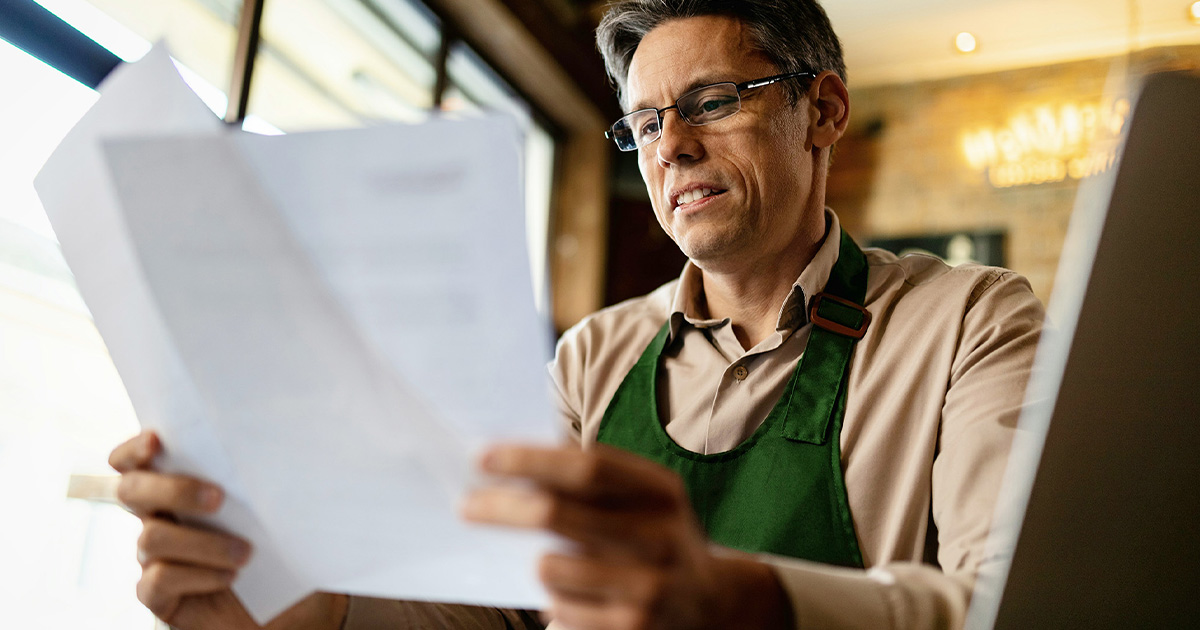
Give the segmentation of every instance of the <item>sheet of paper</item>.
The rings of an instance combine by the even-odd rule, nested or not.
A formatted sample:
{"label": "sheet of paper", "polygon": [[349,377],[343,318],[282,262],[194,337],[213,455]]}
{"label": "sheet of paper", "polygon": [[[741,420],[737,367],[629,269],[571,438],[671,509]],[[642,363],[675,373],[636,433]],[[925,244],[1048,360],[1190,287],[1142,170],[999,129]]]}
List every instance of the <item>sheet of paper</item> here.
{"label": "sheet of paper", "polygon": [[[171,469],[216,480],[230,490],[231,505],[214,523],[252,538],[257,553],[234,587],[258,621],[265,621],[311,590],[332,590],[390,597],[538,608],[546,601],[534,574],[535,558],[550,542],[542,537],[467,526],[456,517],[456,497],[467,486],[473,450],[496,438],[548,441],[556,437],[543,372],[551,335],[535,314],[524,243],[518,172],[518,135],[512,122],[497,118],[267,138],[214,129],[207,111],[186,117],[186,125],[142,115],[143,129],[126,120],[117,98],[192,100],[165,66],[141,63],[123,72],[140,82],[126,91],[106,84],[101,102],[111,114],[84,137],[71,136],[38,181],[58,231],[70,234],[94,209],[85,200],[103,191],[106,209],[101,225],[113,241],[63,238],[64,249],[145,425],[159,430],[176,459]],[[94,185],[87,196],[54,195],[83,173]],[[103,277],[77,271],[104,267]]]}
{"label": "sheet of paper", "polygon": [[[367,342],[402,379],[419,405],[409,404],[411,418],[427,412],[469,452],[494,439],[550,440],[543,365],[549,353],[550,330],[536,315],[524,241],[517,130],[508,118],[499,118],[268,138],[244,135],[236,141],[302,248],[313,258],[320,274]],[[373,581],[382,584],[409,584],[421,598],[531,606],[545,602],[529,561],[544,544],[541,539],[476,529],[468,536],[463,525],[455,518],[439,520],[450,541],[478,539],[480,544],[421,550],[396,548],[397,555],[415,560],[411,563],[390,562]],[[357,577],[340,585],[349,590],[371,589],[371,584]],[[377,549],[406,542],[395,538],[377,543]],[[508,572],[520,567],[521,579]]]}
{"label": "sheet of paper", "polygon": [[532,286],[520,265],[528,265],[520,184],[518,131],[508,117],[491,118],[275,137],[240,135],[235,140],[303,249],[313,258],[323,277],[371,343],[472,445],[507,434],[526,438],[530,420],[546,414],[543,400],[515,398],[514,391],[530,391],[540,383],[552,333],[535,313]]}
{"label": "sheet of paper", "polygon": [[255,555],[242,572],[242,582],[254,586],[248,595],[260,611],[278,611],[312,590],[263,529],[204,408],[201,398],[157,309],[155,297],[146,283],[108,174],[100,143],[103,138],[163,134],[213,135],[223,132],[223,126],[178,75],[165,48],[159,45],[136,64],[119,66],[100,88],[101,98],[56,149],[34,183],[83,297],[103,337],[143,428],[157,430],[167,450],[156,463],[160,470],[208,478],[226,490],[226,504],[209,524],[238,533],[254,542]]}

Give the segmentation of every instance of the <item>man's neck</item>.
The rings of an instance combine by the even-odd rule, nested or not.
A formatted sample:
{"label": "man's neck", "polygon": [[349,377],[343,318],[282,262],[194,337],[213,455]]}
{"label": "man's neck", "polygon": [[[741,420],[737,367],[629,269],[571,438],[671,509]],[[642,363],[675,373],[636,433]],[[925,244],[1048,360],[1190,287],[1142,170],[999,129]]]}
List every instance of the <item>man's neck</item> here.
{"label": "man's neck", "polygon": [[716,319],[729,318],[735,335],[745,350],[751,349],[776,330],[780,310],[800,274],[812,260],[820,246],[820,240],[805,247],[797,246],[770,260],[763,260],[732,270],[701,270],[708,317]]}

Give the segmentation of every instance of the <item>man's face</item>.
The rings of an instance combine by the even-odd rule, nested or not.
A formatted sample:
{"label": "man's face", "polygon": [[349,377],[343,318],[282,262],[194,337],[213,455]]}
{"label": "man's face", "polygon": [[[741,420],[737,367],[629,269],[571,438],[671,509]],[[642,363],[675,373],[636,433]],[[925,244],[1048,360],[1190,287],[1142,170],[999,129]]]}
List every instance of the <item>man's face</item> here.
{"label": "man's face", "polygon": [[[675,109],[664,113],[661,138],[639,149],[639,165],[660,224],[688,257],[708,271],[755,268],[792,246],[810,247],[824,235],[823,190],[814,184],[814,158],[809,137],[809,119],[814,112],[803,99],[797,108],[789,105],[781,83],[744,93],[741,112],[705,126],[693,127],[682,121]],[[781,73],[763,54],[752,49],[747,31],[737,19],[708,16],[668,21],[649,32],[636,50],[629,71],[626,93],[631,110],[672,105],[677,98],[698,86],[727,81],[738,83]],[[692,200],[695,191],[711,190],[708,197]]]}

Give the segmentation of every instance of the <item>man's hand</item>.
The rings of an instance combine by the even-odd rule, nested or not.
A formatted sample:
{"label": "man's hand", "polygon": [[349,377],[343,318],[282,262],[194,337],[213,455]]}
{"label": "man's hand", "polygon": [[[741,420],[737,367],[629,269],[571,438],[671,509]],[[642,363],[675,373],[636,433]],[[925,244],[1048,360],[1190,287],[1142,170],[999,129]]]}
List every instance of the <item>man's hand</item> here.
{"label": "man's hand", "polygon": [[550,530],[578,544],[572,553],[544,556],[539,575],[552,597],[552,618],[573,630],[675,628],[785,628],[791,626],[791,609],[776,576],[767,566],[747,558],[714,555],[695,518],[681,479],[672,471],[634,455],[602,445],[586,452],[572,446],[555,449],[503,445],[487,452],[480,465],[486,474],[527,481],[530,485],[498,485],[475,491],[463,507],[468,520],[502,525]]}
{"label": "man's hand", "polygon": [[[118,499],[143,521],[143,531],[138,541],[138,559],[144,570],[136,590],[139,600],[159,618],[173,626],[184,630],[217,628],[233,630],[259,628],[229,588],[238,570],[247,562],[251,551],[249,543],[234,536],[181,524],[180,517],[207,515],[217,511],[224,499],[220,487],[192,478],[158,473],[152,470],[153,459],[162,449],[157,436],[151,432],[144,432],[113,449],[108,463],[123,475],[117,490]],[[346,609],[346,598],[339,595],[315,594],[297,604],[271,623],[267,628],[339,628]]]}

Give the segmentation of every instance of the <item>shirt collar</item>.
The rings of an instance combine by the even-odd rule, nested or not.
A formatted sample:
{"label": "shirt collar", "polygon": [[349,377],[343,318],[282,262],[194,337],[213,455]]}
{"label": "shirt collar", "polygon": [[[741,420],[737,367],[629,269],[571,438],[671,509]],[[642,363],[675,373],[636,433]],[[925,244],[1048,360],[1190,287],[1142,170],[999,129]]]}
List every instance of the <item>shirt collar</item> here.
{"label": "shirt collar", "polygon": [[[823,290],[840,253],[840,221],[831,209],[825,208],[826,235],[816,254],[797,279],[779,311],[776,330],[787,335],[808,322],[808,310],[811,298]],[[689,260],[685,265],[679,279],[671,306],[668,343],[675,339],[684,322],[696,328],[711,328],[729,324],[729,319],[706,319],[698,316],[703,298],[703,288],[702,271]]]}

